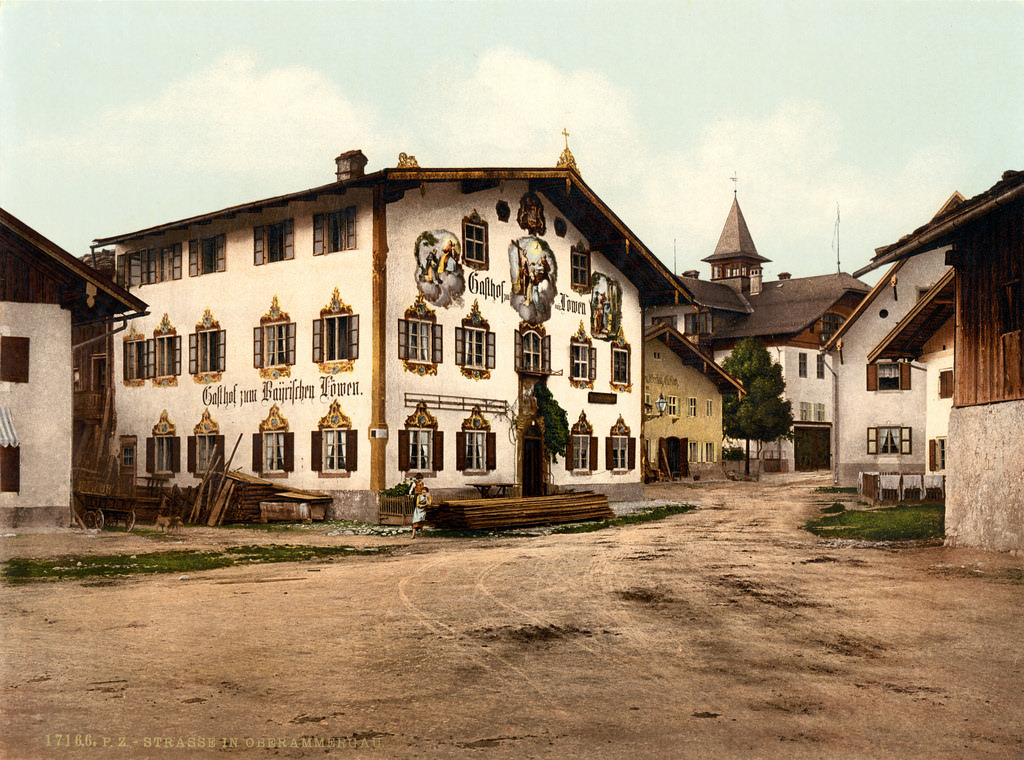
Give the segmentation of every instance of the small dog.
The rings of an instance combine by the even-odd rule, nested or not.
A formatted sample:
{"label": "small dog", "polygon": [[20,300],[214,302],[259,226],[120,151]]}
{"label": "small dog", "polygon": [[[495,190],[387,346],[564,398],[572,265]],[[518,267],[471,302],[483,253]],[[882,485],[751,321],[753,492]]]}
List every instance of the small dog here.
{"label": "small dog", "polygon": [[155,527],[163,532],[180,530],[183,526],[183,522],[180,516],[171,514],[162,514],[157,516]]}

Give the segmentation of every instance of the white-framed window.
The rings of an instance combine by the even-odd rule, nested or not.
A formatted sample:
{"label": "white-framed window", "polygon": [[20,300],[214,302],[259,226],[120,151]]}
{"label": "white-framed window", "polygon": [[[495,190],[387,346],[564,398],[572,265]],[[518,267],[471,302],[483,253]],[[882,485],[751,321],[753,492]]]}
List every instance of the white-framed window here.
{"label": "white-framed window", "polygon": [[315,214],[313,218],[313,254],[318,255],[356,248],[356,206],[350,206],[344,209],[322,214]]}
{"label": "white-framed window", "polygon": [[266,366],[272,366],[289,364],[289,324],[283,323],[265,325],[264,331],[266,344]]}
{"label": "white-framed window", "polygon": [[540,371],[542,368],[542,339],[540,335],[533,331],[525,331],[522,336],[522,349],[523,369],[530,371]]}
{"label": "white-framed window", "polygon": [[624,348],[620,348],[612,346],[612,361],[613,367],[612,378],[612,382],[618,384],[629,384],[629,351]]}
{"label": "white-framed window", "polygon": [[345,429],[325,429],[321,431],[322,455],[322,472],[344,472],[350,469],[347,465],[347,443],[349,430]]}
{"label": "white-framed window", "polygon": [[591,435],[575,434],[571,436],[573,447],[573,454],[572,465],[574,470],[591,470],[590,454],[591,446]]}
{"label": "white-framed window", "polygon": [[174,470],[174,448],[175,436],[159,435],[154,437],[154,461],[153,474],[158,475],[170,475]]}
{"label": "white-framed window", "polygon": [[591,347],[586,344],[573,341],[570,345],[571,365],[571,370],[570,379],[580,381],[589,381],[591,378],[590,374],[591,358]]}
{"label": "white-framed window", "polygon": [[279,431],[267,431],[262,434],[263,450],[263,473],[285,472],[285,450],[285,432]]}
{"label": "white-framed window", "polygon": [[589,249],[582,245],[573,245],[570,252],[571,287],[578,291],[586,291],[590,289],[591,285],[591,255]]}
{"label": "white-framed window", "polygon": [[434,323],[416,320],[406,320],[408,332],[407,353],[405,357],[408,361],[430,363],[432,356],[431,345]]}
{"label": "white-framed window", "polygon": [[799,377],[804,378],[808,377],[808,368],[807,353],[801,351],[798,355],[798,371]]}
{"label": "white-framed window", "polygon": [[900,390],[900,374],[899,365],[894,363],[878,364],[878,390]]}
{"label": "white-framed window", "polygon": [[431,470],[433,462],[433,442],[434,430],[410,428],[408,432],[408,456],[409,470],[418,472]]}
{"label": "white-framed window", "polygon": [[469,266],[479,269],[484,269],[488,267],[489,258],[488,251],[488,225],[475,210],[471,215],[463,218],[463,260]]}
{"label": "white-framed window", "polygon": [[226,237],[223,233],[212,237],[189,240],[189,277],[204,275],[215,272],[225,271],[225,263]]}
{"label": "white-framed window", "polygon": [[705,442],[704,446],[705,450],[705,455],[704,462],[715,462],[715,444],[712,442]]}
{"label": "white-framed window", "polygon": [[180,369],[180,337],[175,335],[158,336],[154,339],[155,347],[155,358],[154,377],[167,377],[179,375]]}
{"label": "white-framed window", "polygon": [[687,397],[687,417],[697,417],[697,399],[694,397]]}
{"label": "white-framed window", "polygon": [[337,316],[323,316],[323,355],[324,361],[339,361],[351,358],[352,350],[352,333],[353,319],[348,315],[341,315]]}
{"label": "white-framed window", "polygon": [[700,450],[699,442],[695,441],[688,441],[688,461],[693,462],[699,462]]}
{"label": "white-framed window", "polygon": [[665,396],[666,400],[666,413],[673,416],[678,416],[679,412],[679,403],[678,396],[673,395]]}
{"label": "white-framed window", "polygon": [[705,417],[713,417],[713,399],[706,399],[705,408]]}
{"label": "white-framed window", "polygon": [[278,223],[254,227],[254,264],[258,266],[267,263],[294,259],[294,245],[293,220],[289,219]]}
{"label": "white-framed window", "polygon": [[867,454],[892,455],[902,454],[907,455],[912,454],[912,431],[911,427],[894,426],[874,427],[867,429]]}
{"label": "white-framed window", "polygon": [[627,436],[611,436],[612,469],[617,470],[628,470],[628,454],[629,440]]}
{"label": "white-framed window", "polygon": [[218,436],[214,434],[198,434],[195,436],[196,456],[196,468],[193,472],[202,473],[206,473],[212,465],[217,449],[217,444]]}
{"label": "white-framed window", "polygon": [[934,440],[934,452],[931,470],[945,470],[946,466],[947,437],[939,437]]}
{"label": "white-framed window", "polygon": [[823,403],[814,403],[814,420],[820,422],[826,421],[825,404]]}
{"label": "white-framed window", "polygon": [[190,355],[189,368],[190,374],[225,372],[226,339],[224,330],[210,329],[212,330],[199,330],[195,333],[190,334]]}
{"label": "white-framed window", "polygon": [[464,434],[465,470],[478,471],[484,471],[488,468],[486,466],[487,442],[487,431],[476,431],[466,430]]}
{"label": "white-framed window", "polygon": [[149,359],[152,349],[152,342],[142,339],[125,341],[123,345],[124,352],[123,373],[123,380],[128,381],[143,380],[152,376]]}
{"label": "white-framed window", "polygon": [[810,421],[811,417],[811,404],[808,402],[800,402],[799,411],[801,421]]}
{"label": "white-framed window", "polygon": [[485,369],[487,362],[487,330],[469,327],[463,328],[464,352],[463,358],[465,367]]}

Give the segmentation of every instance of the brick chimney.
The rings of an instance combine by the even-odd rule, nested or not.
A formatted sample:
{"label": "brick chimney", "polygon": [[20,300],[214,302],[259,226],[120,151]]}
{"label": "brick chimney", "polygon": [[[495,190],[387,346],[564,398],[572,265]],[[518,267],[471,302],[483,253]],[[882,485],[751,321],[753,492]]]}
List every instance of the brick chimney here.
{"label": "brick chimney", "polygon": [[682,276],[691,278],[695,279],[699,279],[700,274],[699,270],[689,270],[682,272]]}
{"label": "brick chimney", "polygon": [[336,177],[339,182],[350,180],[363,176],[368,159],[358,148],[357,150],[347,151],[336,157]]}
{"label": "brick chimney", "polygon": [[791,279],[791,273],[787,272],[780,272],[778,275],[778,281],[782,281]]}

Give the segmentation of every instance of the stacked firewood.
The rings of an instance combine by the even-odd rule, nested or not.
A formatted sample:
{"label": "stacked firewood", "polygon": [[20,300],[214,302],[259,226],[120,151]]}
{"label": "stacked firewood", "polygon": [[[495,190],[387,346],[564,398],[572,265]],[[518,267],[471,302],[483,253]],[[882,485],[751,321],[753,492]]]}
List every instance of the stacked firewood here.
{"label": "stacked firewood", "polygon": [[427,509],[427,523],[436,527],[477,530],[484,529],[521,527],[580,522],[606,519],[614,517],[606,495],[590,492],[581,492],[539,497],[520,497],[457,500],[446,501]]}

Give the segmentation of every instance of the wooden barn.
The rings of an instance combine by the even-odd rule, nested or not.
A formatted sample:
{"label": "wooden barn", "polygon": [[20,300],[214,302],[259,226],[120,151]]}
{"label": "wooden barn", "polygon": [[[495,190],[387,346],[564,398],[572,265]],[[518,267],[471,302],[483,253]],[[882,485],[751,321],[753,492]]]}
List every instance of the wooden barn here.
{"label": "wooden barn", "polygon": [[1024,172],[1009,171],[991,189],[953,207],[893,245],[878,249],[872,263],[860,272],[944,248],[947,262],[954,270],[955,342],[952,399],[945,461],[947,474],[946,544],[1019,552],[1024,549],[1024,380]]}

